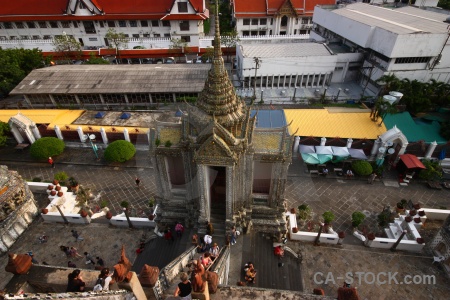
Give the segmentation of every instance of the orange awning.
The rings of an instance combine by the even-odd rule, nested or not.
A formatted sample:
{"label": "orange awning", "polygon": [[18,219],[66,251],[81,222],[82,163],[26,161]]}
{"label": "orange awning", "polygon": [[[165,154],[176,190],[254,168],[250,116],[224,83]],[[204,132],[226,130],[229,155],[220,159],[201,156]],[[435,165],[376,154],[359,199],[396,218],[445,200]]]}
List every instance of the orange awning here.
{"label": "orange awning", "polygon": [[400,158],[408,169],[418,168],[422,169],[426,169],[426,168],[420,160],[415,156],[411,154],[403,154],[405,155],[401,155]]}

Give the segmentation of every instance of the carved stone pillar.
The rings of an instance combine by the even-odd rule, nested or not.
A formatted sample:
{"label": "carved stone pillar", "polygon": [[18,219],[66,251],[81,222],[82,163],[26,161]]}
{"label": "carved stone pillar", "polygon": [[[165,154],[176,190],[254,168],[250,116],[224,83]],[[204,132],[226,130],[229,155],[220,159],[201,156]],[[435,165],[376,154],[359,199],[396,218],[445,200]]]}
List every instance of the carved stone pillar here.
{"label": "carved stone pillar", "polygon": [[227,166],[226,169],[226,219],[229,220],[232,218],[233,210],[232,212],[233,204],[233,200],[234,202],[233,196],[234,182],[235,176],[233,176],[235,168],[235,166]]}

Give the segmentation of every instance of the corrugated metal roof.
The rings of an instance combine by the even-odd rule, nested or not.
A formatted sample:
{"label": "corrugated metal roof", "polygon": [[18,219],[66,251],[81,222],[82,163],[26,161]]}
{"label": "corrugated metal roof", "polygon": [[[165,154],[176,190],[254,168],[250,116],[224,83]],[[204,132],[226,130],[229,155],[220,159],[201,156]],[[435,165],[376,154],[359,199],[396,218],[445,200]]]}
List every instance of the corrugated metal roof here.
{"label": "corrugated metal roof", "polygon": [[316,43],[285,43],[283,44],[267,44],[247,45],[249,44],[242,45],[243,53],[244,57],[258,57],[262,58],[267,57],[293,57],[316,56],[330,56],[332,55],[328,49],[322,44]]}
{"label": "corrugated metal roof", "polygon": [[176,64],[172,65],[166,64],[160,64],[156,65],[71,65],[57,66],[33,70],[10,94],[75,94],[98,93],[161,93],[169,91],[172,92],[200,92],[203,88],[208,74],[208,70],[212,67],[208,64]]}
{"label": "corrugated metal roof", "polygon": [[333,138],[338,137],[342,138],[371,139],[375,139],[386,131],[384,124],[379,128],[378,123],[371,121],[370,112],[338,112],[334,113],[332,110],[322,109],[286,109],[284,112],[288,123],[292,122],[288,129],[291,135],[298,129],[296,136],[309,136]]}
{"label": "corrugated metal roof", "polygon": [[412,8],[405,10],[386,8],[360,3],[355,3],[333,11],[334,13],[367,25],[384,29],[398,34],[425,33],[447,33],[447,24],[442,22],[442,20],[434,17],[430,14],[423,14],[420,9]]}
{"label": "corrugated metal roof", "polygon": [[62,110],[54,109],[50,110],[0,110],[0,121],[7,123],[11,117],[15,115],[19,112],[26,116],[37,124],[47,124],[55,122],[58,124],[70,124],[76,120],[80,116],[84,113],[84,110]]}
{"label": "corrugated metal roof", "polygon": [[418,123],[417,124],[408,112],[403,112],[392,115],[387,115],[384,120],[384,122],[387,128],[391,128],[397,126],[407,138],[409,142],[416,142],[422,140],[428,143],[435,141],[439,144],[444,144],[448,142],[439,134],[440,129],[440,125],[438,121],[433,121],[428,123],[423,121]]}

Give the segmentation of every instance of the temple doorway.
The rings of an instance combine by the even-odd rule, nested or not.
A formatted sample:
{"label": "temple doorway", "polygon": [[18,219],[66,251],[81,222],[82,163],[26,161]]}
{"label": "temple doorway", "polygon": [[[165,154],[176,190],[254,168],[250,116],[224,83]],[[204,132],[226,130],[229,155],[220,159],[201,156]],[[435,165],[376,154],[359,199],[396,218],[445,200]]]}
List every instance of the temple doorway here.
{"label": "temple doorway", "polygon": [[215,229],[215,235],[222,234],[222,237],[225,232],[226,208],[226,183],[226,167],[220,166],[210,166],[209,169],[209,174],[210,186],[209,191],[210,199],[210,211],[209,220],[213,225]]}

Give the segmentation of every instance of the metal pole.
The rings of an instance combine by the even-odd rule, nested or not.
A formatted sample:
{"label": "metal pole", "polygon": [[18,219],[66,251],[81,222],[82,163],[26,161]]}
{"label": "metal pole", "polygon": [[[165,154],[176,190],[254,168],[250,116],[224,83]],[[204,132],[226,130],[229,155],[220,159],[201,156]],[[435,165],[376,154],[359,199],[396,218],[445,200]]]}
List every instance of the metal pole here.
{"label": "metal pole", "polygon": [[60,205],[55,205],[57,209],[61,215],[63,219],[65,224],[68,224],[69,223],[67,219],[62,211],[59,206]]}
{"label": "metal pole", "polygon": [[402,234],[401,234],[396,242],[390,249],[392,251],[396,251],[396,249],[398,245],[407,232],[407,230],[403,230]]}
{"label": "metal pole", "polygon": [[124,208],[124,212],[129,226],[129,228],[133,228],[133,224],[132,224],[128,214],[128,208]]}
{"label": "metal pole", "polygon": [[325,224],[321,223],[320,224],[319,231],[317,236],[316,237],[314,244],[316,246],[318,246],[320,243],[320,236],[322,232],[323,228],[323,225]]}

